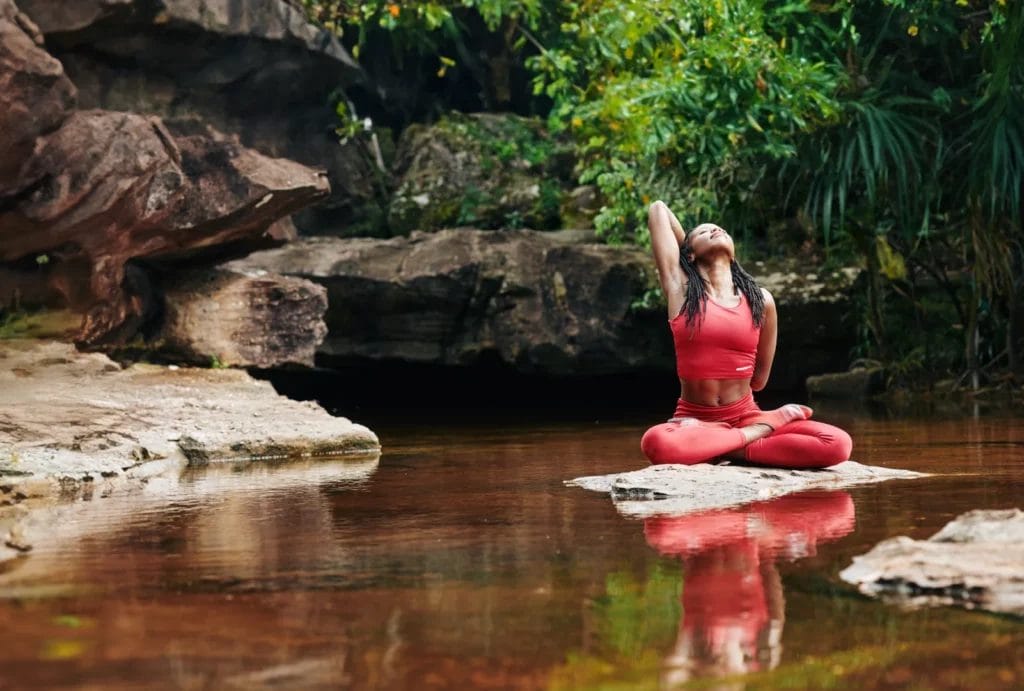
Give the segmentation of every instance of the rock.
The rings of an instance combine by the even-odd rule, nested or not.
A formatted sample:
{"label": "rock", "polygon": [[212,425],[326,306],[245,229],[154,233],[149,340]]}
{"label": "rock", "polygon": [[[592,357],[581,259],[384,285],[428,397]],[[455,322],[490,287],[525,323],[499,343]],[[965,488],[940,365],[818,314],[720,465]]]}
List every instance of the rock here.
{"label": "rock", "polygon": [[845,372],[837,372],[821,374],[808,377],[806,383],[809,396],[814,399],[866,400],[877,394],[882,393],[885,389],[885,374],[884,369],[880,367],[872,367],[858,368]]}
{"label": "rock", "polygon": [[328,331],[322,319],[327,307],[326,289],[307,280],[263,273],[244,274],[217,269],[207,269],[174,276],[173,285],[166,289],[165,317],[157,342],[186,361],[208,364],[212,361],[224,366],[256,367],[265,368],[289,364],[313,365],[314,352]]}
{"label": "rock", "polygon": [[74,87],[65,75],[61,64],[41,48],[42,38],[34,24],[9,0],[0,0],[0,198],[20,192],[24,187],[20,174],[22,166],[31,156],[37,138],[56,129],[74,108],[76,91]]}
{"label": "rock", "polygon": [[255,380],[242,370],[220,369],[169,368],[153,365],[134,365],[124,370],[100,353],[78,353],[72,345],[56,342],[0,341],[0,476],[13,492],[42,494],[91,492],[93,487],[143,467],[159,466],[163,462],[200,464],[219,461],[334,455],[378,455],[380,441],[369,429],[340,417],[334,417],[312,402],[299,403],[277,395],[269,383]]}
{"label": "rock", "polygon": [[976,510],[961,515],[928,540],[916,540],[906,537],[895,537],[880,543],[865,555],[855,557],[852,564],[839,574],[845,581],[857,585],[861,592],[905,606],[953,605],[1019,616],[1024,615],[1024,511],[1013,510]]}
{"label": "rock", "polygon": [[329,189],[322,175],[289,160],[268,158],[239,145],[237,141],[190,120],[172,123],[132,114],[81,110],[67,119],[59,130],[46,138],[21,173],[31,192],[0,201],[0,261],[10,262],[43,258],[50,283],[72,309],[86,313],[79,338],[89,344],[122,342],[133,335],[155,302],[146,272],[129,267],[130,259],[172,260],[195,256],[219,245],[262,235],[276,220],[324,196]]}
{"label": "rock", "polygon": [[198,117],[218,130],[238,136],[242,144],[271,156],[288,158],[327,172],[332,190],[317,209],[298,217],[304,233],[374,228],[383,225],[386,176],[363,141],[356,138],[341,146],[335,130],[340,123],[334,108],[345,87],[365,86],[366,76],[333,34],[310,24],[299,4],[280,0],[162,0],[84,0],[71,3],[54,0],[20,0],[21,9],[39,24],[51,53],[60,59],[78,90],[83,108],[127,111],[169,118]]}
{"label": "rock", "polygon": [[571,171],[567,147],[546,133],[540,121],[509,114],[484,113],[469,115],[453,113],[431,126],[412,125],[403,132],[398,144],[394,168],[397,186],[390,204],[388,220],[392,234],[405,234],[414,229],[429,231],[456,226],[472,226],[480,228],[517,228],[550,229],[560,227],[560,209]]}
{"label": "rock", "polygon": [[652,282],[653,265],[642,250],[576,242],[577,234],[512,231],[499,232],[446,230],[434,234],[414,233],[412,237],[387,240],[357,239],[312,239],[252,255],[226,265],[231,270],[262,270],[307,278],[328,288],[328,335],[319,352],[334,357],[402,360],[417,363],[469,365],[493,359],[525,372],[560,374],[596,374],[628,371],[656,364],[671,372],[671,344],[662,316],[658,333],[645,326],[630,304]]}
{"label": "rock", "polygon": [[844,269],[827,275],[813,274],[798,258],[787,262],[769,261],[762,266],[746,267],[760,284],[771,292],[778,306],[779,321],[777,353],[771,376],[771,386],[776,390],[797,391],[804,388],[808,375],[843,370],[849,366],[850,353],[857,341],[855,320],[850,319],[852,285],[861,271]]}
{"label": "rock", "polygon": [[643,469],[619,474],[582,477],[566,481],[566,485],[610,494],[619,512],[626,516],[644,518],[657,515],[676,515],[740,505],[811,489],[833,489],[896,479],[909,479],[927,476],[917,472],[862,465],[854,461],[847,461],[822,470],[800,470],[712,464],[683,465],[673,464],[653,465]]}
{"label": "rock", "polygon": [[[189,60],[207,65],[211,72],[227,72],[224,67],[210,67],[206,57],[193,53],[183,55],[181,50],[171,52],[167,41],[162,46],[167,52],[157,55],[158,47],[150,46],[139,52],[138,47],[149,42],[148,32],[159,30],[172,34],[191,33],[207,33],[227,38],[236,37],[276,42],[286,46],[295,46],[329,60],[326,64],[347,70],[349,79],[357,77],[362,71],[333,34],[310,23],[300,6],[283,0],[162,0],[158,3],[141,0],[77,0],[73,4],[56,0],[19,0],[18,5],[39,27],[44,34],[55,37],[60,44],[100,43],[104,52],[142,60],[165,59],[170,55],[181,61]],[[246,63],[248,55],[237,55],[234,60]],[[137,32],[135,36],[129,35],[128,26]]]}
{"label": "rock", "polygon": [[[641,298],[647,290],[658,291],[650,253],[639,248],[599,244],[589,232],[444,230],[436,233],[415,233],[407,239],[312,239],[256,254],[227,265],[236,270],[259,270],[307,278],[328,288],[328,335],[318,352],[334,358],[365,359],[439,365],[470,365],[492,361],[522,372],[556,375],[634,374],[639,371],[663,373],[669,382],[674,376],[674,356],[664,308],[658,299],[653,307],[644,307]],[[773,389],[792,390],[821,365],[821,358],[808,357],[808,351],[833,347],[843,331],[823,334],[817,342],[803,320],[809,310],[819,310],[837,322],[845,308],[839,285],[816,293],[820,299],[786,286],[775,288],[782,334],[805,332],[802,343],[781,342],[771,382]],[[838,350],[845,354],[853,339]]]}
{"label": "rock", "polygon": [[596,186],[592,185],[577,186],[567,195],[563,199],[561,210],[561,222],[563,227],[575,229],[592,229],[594,219],[601,209],[602,203],[600,192]]}

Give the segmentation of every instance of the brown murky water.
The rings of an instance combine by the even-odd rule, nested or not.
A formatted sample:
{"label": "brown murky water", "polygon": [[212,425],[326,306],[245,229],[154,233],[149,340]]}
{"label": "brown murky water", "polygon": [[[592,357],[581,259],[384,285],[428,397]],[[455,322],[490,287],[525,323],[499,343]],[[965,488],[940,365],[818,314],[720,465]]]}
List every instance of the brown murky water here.
{"label": "brown murky water", "polygon": [[1014,689],[1024,687],[1024,621],[951,609],[908,612],[863,598],[836,576],[852,557],[893,534],[926,537],[965,509],[1024,506],[1024,420],[1003,414],[972,419],[876,420],[842,413],[826,418],[851,430],[861,462],[937,473],[931,478],[791,497],[731,511],[637,521],[620,517],[607,497],[561,485],[566,478],[643,467],[637,446],[643,421],[605,421],[377,427],[386,449],[381,460],[197,472],[175,485],[158,483],[142,495],[81,502],[52,514],[58,537],[0,572],[0,688],[648,688],[859,688]]}

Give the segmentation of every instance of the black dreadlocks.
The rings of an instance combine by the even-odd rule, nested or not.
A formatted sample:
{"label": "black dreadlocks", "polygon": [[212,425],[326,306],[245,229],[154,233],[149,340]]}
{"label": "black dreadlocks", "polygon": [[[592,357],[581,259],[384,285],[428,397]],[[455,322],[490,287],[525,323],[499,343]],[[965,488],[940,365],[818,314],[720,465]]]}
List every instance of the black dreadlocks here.
{"label": "black dreadlocks", "polygon": [[[687,326],[692,329],[695,322],[700,323],[706,310],[706,301],[708,300],[707,283],[694,262],[689,258],[690,250],[687,241],[680,249],[680,264],[687,278],[686,294],[680,314],[685,313]],[[754,327],[760,328],[763,324],[765,308],[763,294],[755,281],[734,258],[730,265],[733,287],[745,296],[751,309]]]}

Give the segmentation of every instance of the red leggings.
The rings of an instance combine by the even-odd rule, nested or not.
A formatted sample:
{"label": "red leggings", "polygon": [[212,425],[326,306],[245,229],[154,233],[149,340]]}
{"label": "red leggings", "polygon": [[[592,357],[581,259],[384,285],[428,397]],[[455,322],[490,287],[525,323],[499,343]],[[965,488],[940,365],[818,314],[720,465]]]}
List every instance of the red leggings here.
{"label": "red leggings", "polygon": [[742,448],[746,460],[751,463],[786,468],[823,468],[848,460],[852,449],[852,441],[849,435],[838,427],[810,420],[798,420],[779,427],[768,436],[747,444],[740,428],[744,426],[743,420],[762,412],[750,394],[726,406],[703,406],[680,400],[672,420],[648,429],[641,441],[641,448],[645,456],[654,464],[674,463],[690,465],[709,461]]}

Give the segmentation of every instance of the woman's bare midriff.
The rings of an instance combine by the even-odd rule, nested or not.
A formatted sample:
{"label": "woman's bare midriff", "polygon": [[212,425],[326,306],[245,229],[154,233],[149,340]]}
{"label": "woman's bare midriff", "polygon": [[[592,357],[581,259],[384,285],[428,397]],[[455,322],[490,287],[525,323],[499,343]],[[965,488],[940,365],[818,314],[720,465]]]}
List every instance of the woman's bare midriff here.
{"label": "woman's bare midriff", "polygon": [[750,379],[698,380],[691,380],[681,379],[681,398],[688,402],[705,406],[724,406],[739,400],[751,393]]}

